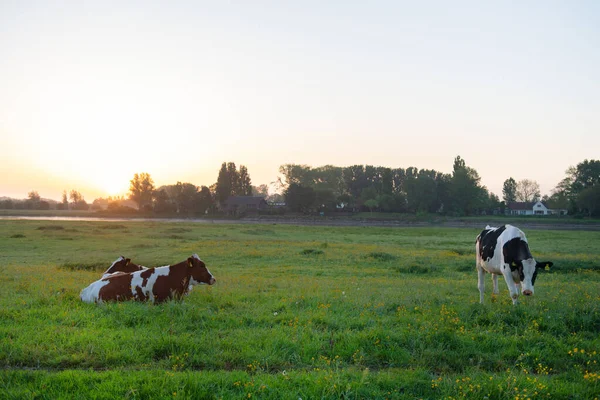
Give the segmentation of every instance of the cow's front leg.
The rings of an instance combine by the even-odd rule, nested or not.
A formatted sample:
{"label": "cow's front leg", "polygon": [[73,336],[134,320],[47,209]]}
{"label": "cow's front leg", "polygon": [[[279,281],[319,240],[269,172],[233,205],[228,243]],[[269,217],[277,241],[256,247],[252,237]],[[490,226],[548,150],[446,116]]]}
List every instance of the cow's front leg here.
{"label": "cow's front leg", "polygon": [[517,287],[512,276],[512,273],[509,265],[507,264],[503,264],[502,269],[503,275],[507,284],[513,304],[515,306],[518,302],[518,294],[519,292]]}
{"label": "cow's front leg", "polygon": [[478,277],[478,287],[480,294],[480,303],[483,304],[484,302],[484,293],[485,285],[484,280],[485,276],[485,272],[481,266],[477,265]]}

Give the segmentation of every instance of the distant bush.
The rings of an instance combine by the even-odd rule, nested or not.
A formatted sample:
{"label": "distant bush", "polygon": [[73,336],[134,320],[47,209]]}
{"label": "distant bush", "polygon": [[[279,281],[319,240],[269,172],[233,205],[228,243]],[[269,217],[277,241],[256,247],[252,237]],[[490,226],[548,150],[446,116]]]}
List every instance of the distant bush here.
{"label": "distant bush", "polygon": [[107,224],[97,227],[100,229],[110,230],[119,229],[127,229],[127,226],[120,224]]}
{"label": "distant bush", "polygon": [[62,226],[60,225],[45,225],[37,228],[39,230],[50,230],[48,231],[57,230],[62,230],[66,229]]}
{"label": "distant bush", "polygon": [[397,257],[391,254],[383,252],[372,252],[367,255],[368,258],[372,258],[378,261],[391,261],[397,259]]}
{"label": "distant bush", "polygon": [[305,249],[300,252],[301,255],[320,255],[324,254],[324,251],[315,249]]}
{"label": "distant bush", "polygon": [[79,270],[94,271],[105,270],[111,265],[104,262],[91,262],[89,263],[65,263],[59,266],[60,268],[72,271],[81,271]]}
{"label": "distant bush", "polygon": [[23,238],[27,237],[23,234],[14,234],[9,237],[11,238]]}

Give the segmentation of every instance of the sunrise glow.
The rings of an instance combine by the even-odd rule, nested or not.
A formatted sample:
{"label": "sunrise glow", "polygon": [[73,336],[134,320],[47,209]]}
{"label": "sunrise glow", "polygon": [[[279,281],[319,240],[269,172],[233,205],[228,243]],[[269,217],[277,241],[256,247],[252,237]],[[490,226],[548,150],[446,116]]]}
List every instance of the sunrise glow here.
{"label": "sunrise glow", "polygon": [[501,195],[502,182],[509,177],[538,180],[545,195],[563,178],[566,168],[595,156],[600,145],[599,87],[600,60],[597,50],[597,5],[585,3],[544,6],[491,4],[460,8],[437,2],[440,13],[430,15],[430,6],[385,1],[368,4],[279,2],[263,8],[250,3],[166,4],[75,3],[66,8],[50,2],[35,4],[17,2],[0,4],[0,124],[1,194],[24,198],[34,188],[49,198],[59,198],[62,191],[78,187],[90,202],[95,197],[124,194],[134,173],[148,171],[158,186],[182,181],[209,186],[215,182],[221,162],[230,161],[247,166],[254,185],[274,183],[281,164],[295,163],[313,166],[367,164],[391,167],[415,167],[451,172],[453,159],[459,154],[478,171],[488,190]]}

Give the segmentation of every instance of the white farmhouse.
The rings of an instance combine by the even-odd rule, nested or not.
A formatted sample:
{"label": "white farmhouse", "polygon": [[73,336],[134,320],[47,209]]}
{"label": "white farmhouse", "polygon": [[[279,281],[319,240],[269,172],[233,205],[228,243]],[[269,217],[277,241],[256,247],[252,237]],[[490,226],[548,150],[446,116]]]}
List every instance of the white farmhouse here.
{"label": "white farmhouse", "polygon": [[566,215],[568,210],[560,209],[552,209],[548,208],[546,204],[540,200],[536,202],[512,202],[508,204],[505,213],[508,215]]}

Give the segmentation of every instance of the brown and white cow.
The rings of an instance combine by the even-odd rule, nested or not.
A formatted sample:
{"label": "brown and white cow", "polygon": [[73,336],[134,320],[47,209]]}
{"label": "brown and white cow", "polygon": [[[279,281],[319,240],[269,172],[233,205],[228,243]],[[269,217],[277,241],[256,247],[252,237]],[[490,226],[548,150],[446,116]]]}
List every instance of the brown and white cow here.
{"label": "brown and white cow", "polygon": [[109,268],[103,273],[102,278],[105,278],[111,275],[118,273],[129,273],[148,269],[146,267],[132,263],[130,259],[123,256],[121,256],[116,260],[115,260]]}
{"label": "brown and white cow", "polygon": [[89,303],[108,301],[123,301],[127,300],[146,301],[157,303],[171,299],[180,299],[189,292],[190,286],[198,284],[206,284],[213,285],[216,281],[202,260],[195,254],[184,261],[173,265],[146,269],[129,273],[119,273],[113,274],[94,282],[81,291],[80,297],[82,301]]}

